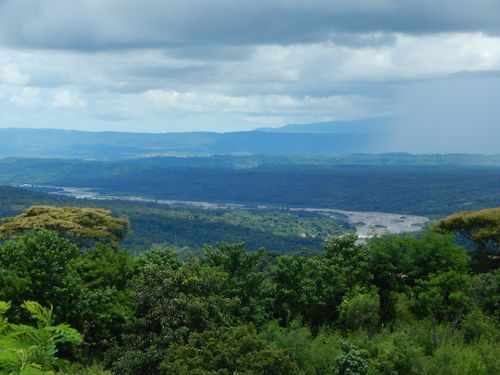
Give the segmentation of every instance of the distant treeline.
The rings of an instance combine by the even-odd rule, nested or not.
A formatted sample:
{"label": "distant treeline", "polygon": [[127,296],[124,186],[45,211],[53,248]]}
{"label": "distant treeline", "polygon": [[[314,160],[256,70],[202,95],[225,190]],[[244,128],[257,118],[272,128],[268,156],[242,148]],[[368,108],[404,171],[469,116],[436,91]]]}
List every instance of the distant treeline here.
{"label": "distant treeline", "polygon": [[195,158],[187,160],[166,158],[159,158],[112,162],[96,162],[76,160],[12,159],[0,160],[0,183],[25,183],[100,188],[107,194],[134,194],[163,199],[188,200],[333,208],[349,210],[393,212],[437,217],[457,211],[495,206],[500,203],[500,166],[465,165],[437,161],[434,166],[429,161],[423,164],[399,164],[395,155],[386,158],[386,164],[336,164],[295,160],[247,158]]}

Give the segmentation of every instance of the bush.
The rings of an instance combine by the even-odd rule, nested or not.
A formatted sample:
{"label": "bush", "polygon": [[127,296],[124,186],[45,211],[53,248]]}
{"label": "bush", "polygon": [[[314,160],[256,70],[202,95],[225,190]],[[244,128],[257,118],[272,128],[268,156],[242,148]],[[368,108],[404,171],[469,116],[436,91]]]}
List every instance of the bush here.
{"label": "bush", "polygon": [[362,349],[359,349],[355,346],[347,342],[343,342],[341,346],[343,353],[339,356],[337,358],[335,362],[335,373],[339,375],[363,375],[367,374],[368,366],[368,355],[366,351]]}
{"label": "bush", "polygon": [[379,320],[380,299],[375,289],[371,289],[368,291],[359,288],[355,288],[345,297],[340,306],[339,324],[344,330],[353,331],[359,329],[366,329],[370,332],[374,332],[377,328]]}
{"label": "bush", "polygon": [[488,339],[493,339],[500,336],[499,334],[498,325],[492,318],[486,315],[479,309],[474,309],[464,319],[461,324],[461,330],[463,334],[465,343],[469,343],[478,342],[481,338]]}
{"label": "bush", "polygon": [[216,331],[208,331],[201,333],[193,333],[186,344],[174,344],[166,351],[166,355],[160,366],[161,374],[234,374],[238,373],[275,375],[288,374],[298,374],[298,367],[289,350],[274,347],[257,337],[255,330],[252,326],[240,326],[220,329]]}
{"label": "bush", "polygon": [[423,350],[418,344],[412,334],[406,330],[397,330],[394,332],[385,331],[375,337],[371,341],[371,350],[372,359],[369,366],[370,374],[394,374],[417,375],[422,374],[422,365],[424,358],[424,354]]}

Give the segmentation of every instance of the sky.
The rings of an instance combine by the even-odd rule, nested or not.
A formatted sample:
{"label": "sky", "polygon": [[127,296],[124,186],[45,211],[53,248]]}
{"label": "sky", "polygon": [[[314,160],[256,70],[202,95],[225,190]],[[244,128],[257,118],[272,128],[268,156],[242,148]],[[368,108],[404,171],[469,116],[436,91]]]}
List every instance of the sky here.
{"label": "sky", "polygon": [[230,131],[337,120],[352,120],[383,116],[393,117],[398,129],[388,141],[393,148],[425,152],[440,150],[448,152],[500,152],[500,40],[500,0],[116,0],[0,0],[0,127],[19,127],[160,132],[181,131]]}

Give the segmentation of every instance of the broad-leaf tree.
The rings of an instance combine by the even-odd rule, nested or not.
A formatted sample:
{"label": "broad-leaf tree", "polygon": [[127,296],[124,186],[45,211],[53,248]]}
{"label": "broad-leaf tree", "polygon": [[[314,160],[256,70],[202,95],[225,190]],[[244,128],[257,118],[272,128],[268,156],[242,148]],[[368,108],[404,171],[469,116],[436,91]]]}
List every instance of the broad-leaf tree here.
{"label": "broad-leaf tree", "polygon": [[125,333],[122,337],[123,345],[110,353],[109,360],[113,362],[112,367],[117,374],[157,374],[159,364],[163,357],[163,351],[173,343],[186,341],[191,333],[212,330],[231,325],[235,319],[235,313],[239,303],[238,298],[225,297],[228,275],[219,269],[201,264],[198,258],[190,258],[178,266],[169,267],[159,266],[153,263],[147,263],[143,268],[134,288],[135,310],[133,320],[125,329]]}
{"label": "broad-leaf tree", "polygon": [[449,216],[439,221],[436,225],[437,229],[443,231],[457,233],[464,236],[475,243],[477,247],[474,258],[476,270],[485,272],[498,268],[500,264],[500,207],[495,207],[478,211],[460,212]]}
{"label": "broad-leaf tree", "polygon": [[238,326],[192,334],[187,343],[175,344],[168,349],[160,369],[161,374],[256,374],[276,375],[287,374],[299,374],[299,369],[292,356],[291,350],[276,348],[257,336],[255,329],[251,326]]}
{"label": "broad-leaf tree", "polygon": [[115,248],[117,248],[127,233],[129,226],[128,220],[124,218],[118,218],[112,217],[109,210],[94,208],[62,207],[46,206],[34,206],[27,209],[16,217],[5,219],[0,227],[0,239],[15,238],[19,237],[28,232],[43,230],[49,230],[54,231],[68,238],[79,246],[88,248],[98,242],[102,243],[106,243]]}

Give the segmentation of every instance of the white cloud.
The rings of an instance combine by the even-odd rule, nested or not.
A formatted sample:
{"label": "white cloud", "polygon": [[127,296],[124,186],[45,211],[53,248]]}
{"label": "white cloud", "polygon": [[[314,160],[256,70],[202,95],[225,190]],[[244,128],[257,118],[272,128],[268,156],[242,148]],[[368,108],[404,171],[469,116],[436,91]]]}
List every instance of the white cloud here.
{"label": "white cloud", "polygon": [[395,44],[356,48],[332,43],[310,44],[259,46],[250,61],[240,61],[226,67],[229,76],[239,75],[254,80],[280,82],[344,82],[351,83],[371,81],[382,82],[404,80],[417,80],[447,76],[463,72],[492,71],[500,70],[500,38],[477,33],[467,34],[444,34],[421,36],[395,35]]}
{"label": "white cloud", "polygon": [[25,85],[29,82],[30,78],[28,75],[23,73],[20,69],[18,65],[14,64],[7,64],[0,68],[0,81],[7,85],[17,86],[21,86]]}
{"label": "white cloud", "polygon": [[67,89],[63,89],[56,92],[52,101],[50,105],[54,108],[63,109],[76,109],[83,108],[87,106],[87,102],[79,97],[77,94],[71,94]]}
{"label": "white cloud", "polygon": [[25,87],[13,94],[9,98],[11,102],[19,106],[23,107],[38,106],[41,102],[40,89],[31,87]]}
{"label": "white cloud", "polygon": [[199,92],[185,92],[158,90],[148,90],[144,96],[156,106],[156,111],[167,113],[187,113],[200,115],[207,114],[239,114],[242,121],[262,125],[282,124],[287,122],[310,122],[340,119],[344,120],[391,114],[393,110],[386,100],[360,96],[328,96],[322,97],[279,95],[266,95],[236,96]]}
{"label": "white cloud", "polygon": [[[139,130],[159,129],[164,130],[239,130],[262,126],[335,120],[347,120],[399,113],[401,105],[397,98],[400,87],[428,80],[445,79],[461,73],[495,73],[500,71],[500,37],[477,33],[449,33],[416,35],[384,33],[355,34],[360,43],[344,43],[342,38],[332,38],[330,42],[275,45],[238,46],[237,54],[224,59],[224,46],[210,45],[195,53],[194,47],[180,54],[184,47],[105,51],[82,53],[64,50],[28,50],[0,49],[0,111],[7,111],[22,124],[31,125],[34,121],[26,118],[26,109],[17,107],[37,106],[37,115],[46,119],[48,128],[80,123],[84,128],[121,130],[121,126]],[[0,121],[0,126],[11,126],[11,121]],[[383,41],[379,43],[363,43],[367,40]],[[72,112],[58,109],[82,109]]]}

